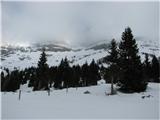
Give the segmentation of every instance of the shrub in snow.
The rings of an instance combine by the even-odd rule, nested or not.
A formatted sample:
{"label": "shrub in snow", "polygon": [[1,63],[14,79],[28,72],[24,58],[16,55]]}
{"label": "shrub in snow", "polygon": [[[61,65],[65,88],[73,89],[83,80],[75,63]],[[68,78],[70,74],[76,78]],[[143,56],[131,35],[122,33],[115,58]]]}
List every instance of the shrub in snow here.
{"label": "shrub in snow", "polygon": [[84,94],[92,94],[88,91],[85,91]]}

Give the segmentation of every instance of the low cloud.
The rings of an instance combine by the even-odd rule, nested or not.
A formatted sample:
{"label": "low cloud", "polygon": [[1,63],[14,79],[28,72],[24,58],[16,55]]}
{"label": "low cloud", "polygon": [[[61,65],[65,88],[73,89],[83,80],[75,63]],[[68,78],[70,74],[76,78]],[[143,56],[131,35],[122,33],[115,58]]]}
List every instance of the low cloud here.
{"label": "low cloud", "polygon": [[129,26],[133,29],[133,34],[137,37],[143,37],[149,40],[158,41],[158,15],[159,17],[158,8],[159,3],[155,2],[9,2],[5,1],[7,2],[2,2],[2,42],[6,43],[7,42],[13,44],[18,43],[31,44],[37,42],[51,41],[54,43],[59,43],[66,44],[72,46],[86,46],[94,42],[104,40],[110,40],[113,38],[120,39],[122,33],[125,27]]}

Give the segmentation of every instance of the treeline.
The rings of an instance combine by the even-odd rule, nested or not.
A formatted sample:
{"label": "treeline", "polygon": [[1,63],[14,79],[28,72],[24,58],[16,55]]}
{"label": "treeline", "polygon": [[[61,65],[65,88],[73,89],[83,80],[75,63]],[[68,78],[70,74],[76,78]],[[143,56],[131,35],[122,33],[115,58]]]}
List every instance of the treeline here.
{"label": "treeline", "polygon": [[149,81],[156,82],[160,82],[159,75],[159,62],[157,58],[153,55],[151,60],[149,60],[149,56],[147,53],[145,56],[145,60],[142,64],[138,51],[138,48],[135,40],[133,36],[130,28],[128,26],[122,34],[122,39],[119,44],[113,39],[111,42],[110,48],[108,52],[109,54],[103,59],[103,63],[105,63],[109,66],[106,69],[98,60],[98,63],[93,59],[89,65],[87,62],[81,66],[77,65],[70,66],[67,58],[61,60],[59,66],[53,66],[49,67],[47,63],[46,53],[44,48],[38,62],[37,67],[33,67],[27,68],[23,70],[19,70],[15,69],[14,71],[10,71],[7,69],[5,69],[6,73],[1,72],[1,91],[15,91],[20,88],[20,84],[26,84],[28,81],[28,87],[33,87],[33,91],[38,90],[48,90],[53,87],[56,89],[60,89],[72,87],[82,87],[86,86],[97,85],[97,81],[103,78],[109,83],[113,83],[119,86],[120,90],[126,92],[139,92],[143,91],[147,88],[147,84]]}
{"label": "treeline", "polygon": [[[143,63],[142,62],[143,72],[143,76],[145,80],[146,78],[146,81],[151,82],[160,83],[160,77],[159,79],[160,75],[159,71],[160,63],[159,65],[160,61],[155,55],[148,55],[146,52],[145,57],[145,59]],[[111,78],[110,71],[112,71],[109,67],[107,68],[103,67],[103,64],[101,68],[100,66],[100,71],[102,72],[100,72],[102,76],[106,81],[107,83],[111,83]],[[116,74],[115,77],[118,77],[118,73],[114,73]],[[115,83],[117,83],[116,79],[114,82]],[[102,62],[98,62],[101,64],[102,64]],[[150,57],[150,61],[149,59]]]}
{"label": "treeline", "polygon": [[99,67],[97,63],[93,59],[91,63],[89,65],[87,62],[83,65],[82,66],[76,65],[70,66],[68,61],[67,58],[61,60],[61,62],[59,66],[55,66],[49,67],[46,62],[47,61],[45,52],[43,50],[43,53],[41,55],[40,60],[38,63],[38,67],[33,67],[27,68],[24,70],[16,70],[10,71],[7,69],[4,70],[7,72],[5,76],[3,71],[2,73],[1,71],[1,90],[4,91],[15,91],[20,88],[21,83],[22,84],[26,84],[28,81],[28,87],[33,87],[33,91],[38,90],[48,90],[53,87],[56,89],[60,89],[72,87],[82,87],[94,85],[97,85],[97,81],[101,79],[100,74]]}

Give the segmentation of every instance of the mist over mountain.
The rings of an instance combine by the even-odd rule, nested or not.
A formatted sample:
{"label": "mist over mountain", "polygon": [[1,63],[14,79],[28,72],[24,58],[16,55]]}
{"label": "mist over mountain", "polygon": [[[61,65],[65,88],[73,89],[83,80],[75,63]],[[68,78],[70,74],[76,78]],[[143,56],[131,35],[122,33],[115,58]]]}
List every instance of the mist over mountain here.
{"label": "mist over mountain", "polygon": [[2,43],[4,44],[8,44],[25,46],[29,46],[35,43],[41,43],[45,42],[50,41],[54,44],[62,44],[71,47],[87,47],[95,42],[99,42],[105,40],[110,41],[113,37],[118,41],[121,37],[122,32],[126,26],[130,26],[132,29],[135,37],[144,37],[152,41],[159,41],[158,36],[158,15],[159,17],[158,6],[159,4],[156,2],[82,2],[21,2],[12,2],[2,1],[2,8]]}

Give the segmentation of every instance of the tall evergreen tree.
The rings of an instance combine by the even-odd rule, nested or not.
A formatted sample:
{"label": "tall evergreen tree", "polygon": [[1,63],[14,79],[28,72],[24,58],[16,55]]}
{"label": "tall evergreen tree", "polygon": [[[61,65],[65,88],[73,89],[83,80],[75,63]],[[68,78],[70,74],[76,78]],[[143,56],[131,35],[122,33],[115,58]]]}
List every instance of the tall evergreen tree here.
{"label": "tall evergreen tree", "polygon": [[109,73],[111,77],[110,80],[111,78],[111,94],[115,94],[114,93],[113,83],[115,83],[118,76],[119,69],[118,64],[118,60],[119,62],[118,57],[117,44],[115,40],[113,39],[112,38],[110,50],[109,53],[109,55],[107,57],[107,61],[109,64],[109,69],[108,67]]}
{"label": "tall evergreen tree", "polygon": [[81,78],[82,76],[81,85],[84,86],[88,86],[89,84],[89,79],[88,81],[89,73],[89,67],[87,62],[84,62],[86,63],[82,65],[81,70]]}
{"label": "tall evergreen tree", "polygon": [[131,29],[129,27],[125,29],[125,30],[122,34],[122,41],[120,43],[119,47],[120,59],[120,63],[121,79],[120,78],[119,82],[121,85],[121,90],[123,90],[127,92],[140,92],[145,90],[147,86],[147,82],[143,79],[142,66],[141,59],[140,61],[140,56],[138,55],[138,51],[139,51],[137,47],[136,41],[133,36],[132,33]]}
{"label": "tall evergreen tree", "polygon": [[152,77],[154,82],[160,82],[160,73],[158,72],[160,72],[159,68],[160,69],[159,61],[158,60],[156,56],[154,55],[152,59],[151,70]]}
{"label": "tall evergreen tree", "polygon": [[78,65],[74,66],[72,68],[72,83],[73,81],[72,85],[74,85],[71,87],[76,87],[76,88],[80,86],[79,84],[80,80],[80,75],[81,71],[80,70],[80,66]]}
{"label": "tall evergreen tree", "polygon": [[63,66],[64,64],[63,69],[63,77],[64,83],[64,87],[68,89],[69,87],[73,87],[72,74],[72,69],[69,64],[69,62],[67,58],[64,59],[64,63]]}
{"label": "tall evergreen tree", "polygon": [[48,86],[48,78],[47,74],[48,70],[47,57],[46,56],[45,49],[43,49],[39,60],[38,62],[37,75],[37,79],[38,79],[34,86],[34,90],[38,90],[42,89],[45,90],[49,89]]}
{"label": "tall evergreen tree", "polygon": [[59,89],[60,89],[64,86],[62,85],[63,81],[63,72],[64,60],[62,59],[58,67],[57,66],[57,70],[54,84],[54,88]]}
{"label": "tall evergreen tree", "polygon": [[[4,86],[3,85],[5,82],[5,78],[3,70],[1,73],[1,86]],[[1,91],[3,91],[3,88],[1,87]]]}
{"label": "tall evergreen tree", "polygon": [[55,82],[57,74],[57,67],[53,67],[53,66],[49,68],[49,73],[48,71],[49,75],[49,86],[52,87],[54,86],[52,85],[56,83]]}
{"label": "tall evergreen tree", "polygon": [[147,79],[145,80],[150,81],[151,77],[151,63],[150,63],[148,54],[145,54],[145,59],[143,65],[143,70],[144,74],[143,72],[144,76],[144,79]]}
{"label": "tall evergreen tree", "polygon": [[4,79],[3,85],[2,83],[1,86],[1,90],[4,91],[8,91],[8,86],[10,82],[10,73],[9,69],[5,69],[5,70],[7,74]]}
{"label": "tall evergreen tree", "polygon": [[70,77],[72,77],[71,72],[72,70],[70,66],[69,65],[68,59],[66,58],[63,60],[62,58],[60,65],[58,67],[57,76],[54,87],[59,88],[67,88],[73,85],[71,85],[72,83],[71,82],[72,78]]}
{"label": "tall evergreen tree", "polygon": [[99,66],[96,64],[94,59],[93,59],[89,67],[89,73],[88,71],[89,79],[88,77],[89,85],[97,85],[97,82],[100,78]]}
{"label": "tall evergreen tree", "polygon": [[117,64],[118,62],[118,55],[117,44],[115,40],[116,39],[112,39],[111,43],[109,44],[111,44],[110,47],[110,51],[108,51],[109,55],[107,57],[107,62],[110,64]]}

